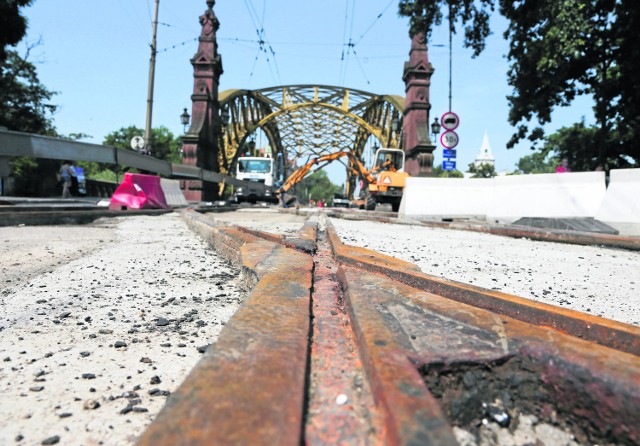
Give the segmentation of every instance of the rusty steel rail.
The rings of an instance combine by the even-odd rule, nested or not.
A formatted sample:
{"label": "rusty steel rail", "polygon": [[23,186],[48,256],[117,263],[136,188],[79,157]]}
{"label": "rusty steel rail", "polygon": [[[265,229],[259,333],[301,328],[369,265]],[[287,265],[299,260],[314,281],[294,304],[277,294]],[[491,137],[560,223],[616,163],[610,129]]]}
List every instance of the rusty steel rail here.
{"label": "rusty steel rail", "polygon": [[282,237],[251,230],[213,225],[199,215],[188,211],[182,213],[190,226],[230,260],[241,266],[252,289],[250,295],[140,440],[139,445],[278,444],[332,444],[457,445],[454,426],[473,429],[490,419],[488,411],[498,404],[504,416],[528,413],[570,431],[579,443],[640,444],[640,328],[424,275],[414,265],[368,250],[341,244],[329,222],[309,220],[297,237]]}

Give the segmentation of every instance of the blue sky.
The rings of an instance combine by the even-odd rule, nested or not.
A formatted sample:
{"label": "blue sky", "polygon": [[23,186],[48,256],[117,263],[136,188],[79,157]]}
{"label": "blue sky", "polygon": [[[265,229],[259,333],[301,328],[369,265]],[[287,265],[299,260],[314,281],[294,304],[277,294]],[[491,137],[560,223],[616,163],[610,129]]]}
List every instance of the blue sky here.
{"label": "blue sky", "polygon": [[[221,23],[218,35],[224,69],[219,90],[242,87],[251,89],[290,84],[313,84],[338,85],[383,94],[404,94],[402,72],[410,47],[408,20],[397,16],[397,1],[381,0],[218,0],[214,9]],[[153,8],[154,0],[66,0],[57,2],[38,0],[24,11],[30,23],[26,43],[42,39],[42,44],[32,51],[32,62],[36,62],[41,80],[48,88],[60,93],[52,100],[61,107],[54,119],[60,133],[82,132],[93,136],[92,142],[101,143],[105,135],[124,126],[133,125],[143,128],[145,121]],[[507,24],[496,12],[492,20],[493,35],[488,39],[486,49],[476,60],[462,47],[461,34],[454,35],[452,109],[460,118],[457,166],[465,168],[478,154],[485,130],[488,134],[498,170],[513,170],[518,159],[531,153],[526,144],[507,151],[506,144],[513,131],[507,122],[508,108],[506,97],[510,91],[506,78],[508,66],[505,56],[509,46],[501,36]],[[195,54],[200,27],[198,18],[206,8],[205,0],[160,0],[153,126],[165,125],[176,135],[182,134],[179,116],[185,106],[189,109],[193,80],[190,59]],[[435,69],[431,89],[432,117],[448,111],[449,55],[447,26],[435,31],[429,44],[429,59]],[[579,121],[584,115],[588,123],[593,122],[591,100],[582,97],[572,107],[555,112],[548,132]],[[256,28],[265,30],[268,56],[259,50]],[[331,179],[340,184],[344,175],[338,167],[329,170]],[[442,163],[442,147],[436,150],[436,163]],[[350,39],[357,43],[351,52],[345,45]],[[25,44],[21,43],[18,50],[24,52]]]}

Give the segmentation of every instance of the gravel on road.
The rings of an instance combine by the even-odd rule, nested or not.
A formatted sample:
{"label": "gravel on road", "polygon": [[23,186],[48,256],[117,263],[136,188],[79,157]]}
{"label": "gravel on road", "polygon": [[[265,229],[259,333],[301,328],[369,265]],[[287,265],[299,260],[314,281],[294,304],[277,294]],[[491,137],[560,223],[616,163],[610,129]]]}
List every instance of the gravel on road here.
{"label": "gravel on road", "polygon": [[455,281],[502,292],[630,324],[640,325],[640,253],[626,250],[538,241],[471,232],[413,225],[347,220],[332,218],[331,221],[343,243],[371,249],[416,264],[424,273]]}
{"label": "gravel on road", "polygon": [[132,445],[163,406],[168,395],[177,388],[239,306],[244,296],[238,271],[211,250],[189,230],[176,213],[152,217],[139,216],[103,219],[87,226],[3,227],[0,232],[0,444]]}

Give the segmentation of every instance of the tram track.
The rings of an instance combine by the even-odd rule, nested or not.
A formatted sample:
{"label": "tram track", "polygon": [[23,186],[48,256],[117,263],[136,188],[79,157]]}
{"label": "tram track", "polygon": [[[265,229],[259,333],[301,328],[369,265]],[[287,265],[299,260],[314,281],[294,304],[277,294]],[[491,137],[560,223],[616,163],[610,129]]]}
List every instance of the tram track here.
{"label": "tram track", "polygon": [[242,266],[249,283],[254,285],[252,294],[142,438],[140,445],[175,444],[458,444],[461,435],[480,437],[484,425],[497,426],[504,431],[516,431],[532,417],[538,426],[552,426],[579,444],[636,444],[640,439],[640,328],[522,299],[517,297],[428,276],[412,264],[368,250],[342,244],[330,224],[310,219],[298,235],[285,237],[242,228],[213,225],[193,211],[183,213],[185,220],[223,255]]}

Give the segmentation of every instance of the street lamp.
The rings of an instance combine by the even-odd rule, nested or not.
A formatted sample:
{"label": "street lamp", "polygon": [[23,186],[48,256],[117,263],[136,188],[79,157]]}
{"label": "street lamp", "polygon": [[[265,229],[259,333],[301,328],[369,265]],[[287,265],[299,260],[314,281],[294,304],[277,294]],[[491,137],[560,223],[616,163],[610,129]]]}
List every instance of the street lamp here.
{"label": "street lamp", "polygon": [[376,141],[371,148],[372,150],[371,157],[368,164],[372,166],[375,162],[375,157],[377,152],[380,147]]}
{"label": "street lamp", "polygon": [[393,132],[397,132],[399,128],[400,124],[400,122],[397,116],[396,116],[392,118],[391,123],[391,128]]}
{"label": "street lamp", "polygon": [[438,121],[437,116],[436,118],[435,116],[434,121],[431,125],[431,131],[433,136],[434,134],[434,142],[436,141],[437,137],[437,135],[439,135],[441,131],[441,125]]}
{"label": "street lamp", "polygon": [[180,119],[183,126],[183,130],[185,134],[186,132],[186,125],[187,127],[190,121],[190,116],[188,112],[187,113],[187,108],[184,108],[184,110],[182,114],[180,115]]}
{"label": "street lamp", "polygon": [[226,107],[222,109],[220,114],[220,118],[222,126],[225,127],[228,125],[230,117],[230,115],[227,107]]}

